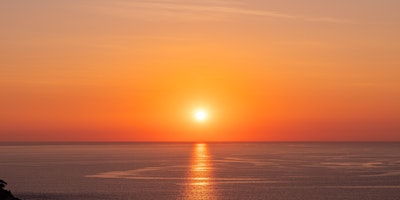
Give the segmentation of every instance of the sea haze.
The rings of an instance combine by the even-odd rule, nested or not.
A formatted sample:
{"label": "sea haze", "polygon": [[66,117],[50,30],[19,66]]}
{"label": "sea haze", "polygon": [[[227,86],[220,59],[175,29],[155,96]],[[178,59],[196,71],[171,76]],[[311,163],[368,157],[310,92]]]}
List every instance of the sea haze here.
{"label": "sea haze", "polygon": [[39,144],[10,144],[2,143],[0,147],[0,177],[9,183],[8,187],[16,197],[26,200],[87,200],[102,199],[106,200],[149,199],[231,199],[306,200],[356,199],[365,200],[399,199],[400,195],[400,143],[197,143],[91,143]]}

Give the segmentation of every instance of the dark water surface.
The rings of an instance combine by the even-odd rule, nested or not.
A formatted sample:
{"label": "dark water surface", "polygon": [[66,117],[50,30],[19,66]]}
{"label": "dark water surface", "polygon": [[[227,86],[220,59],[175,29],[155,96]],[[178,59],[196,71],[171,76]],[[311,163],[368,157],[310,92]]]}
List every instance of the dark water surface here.
{"label": "dark water surface", "polygon": [[0,144],[0,177],[9,183],[8,187],[16,196],[26,200],[45,200],[49,199],[60,200],[89,200],[170,199],[214,199],[231,200],[256,199],[279,200],[311,200],[356,199],[365,200],[400,199],[400,143],[214,143],[202,144],[180,143],[103,143],[102,144]]}

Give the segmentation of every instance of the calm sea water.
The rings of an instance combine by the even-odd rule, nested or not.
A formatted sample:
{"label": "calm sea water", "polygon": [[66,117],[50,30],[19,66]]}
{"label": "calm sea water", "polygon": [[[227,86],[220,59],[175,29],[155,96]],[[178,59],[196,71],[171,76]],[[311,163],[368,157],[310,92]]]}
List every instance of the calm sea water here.
{"label": "calm sea water", "polygon": [[217,143],[201,144],[179,143],[112,143],[102,144],[0,144],[0,177],[9,183],[8,187],[17,197],[27,200],[71,200],[87,200],[172,199],[189,199],[193,200],[204,199],[239,200],[250,199],[285,200],[305,200],[356,199],[365,200],[400,199],[400,143]]}

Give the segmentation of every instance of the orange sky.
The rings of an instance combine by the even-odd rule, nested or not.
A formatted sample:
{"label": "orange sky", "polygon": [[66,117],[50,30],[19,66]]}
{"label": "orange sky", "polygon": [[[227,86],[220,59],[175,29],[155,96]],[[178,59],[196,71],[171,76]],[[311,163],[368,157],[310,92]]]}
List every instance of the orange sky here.
{"label": "orange sky", "polygon": [[[0,3],[0,141],[228,141],[400,141],[400,25],[399,2],[390,0],[374,1],[351,0],[330,2],[313,0],[298,1],[224,0],[120,0],[116,1],[96,0],[42,0],[38,1],[5,1]],[[207,109],[209,118],[201,124],[193,120],[193,111],[200,107]]]}

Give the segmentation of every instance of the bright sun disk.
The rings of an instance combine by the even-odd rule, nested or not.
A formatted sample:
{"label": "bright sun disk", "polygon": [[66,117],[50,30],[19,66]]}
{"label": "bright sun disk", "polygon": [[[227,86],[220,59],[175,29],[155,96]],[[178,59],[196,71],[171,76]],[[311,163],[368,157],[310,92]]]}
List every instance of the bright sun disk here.
{"label": "bright sun disk", "polygon": [[197,121],[203,121],[207,119],[207,113],[203,110],[200,110],[196,111],[194,116]]}

